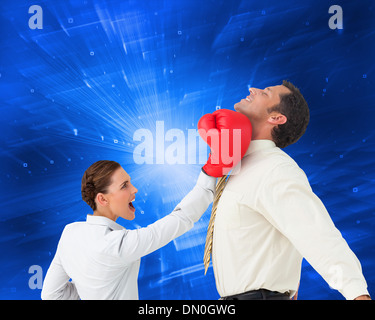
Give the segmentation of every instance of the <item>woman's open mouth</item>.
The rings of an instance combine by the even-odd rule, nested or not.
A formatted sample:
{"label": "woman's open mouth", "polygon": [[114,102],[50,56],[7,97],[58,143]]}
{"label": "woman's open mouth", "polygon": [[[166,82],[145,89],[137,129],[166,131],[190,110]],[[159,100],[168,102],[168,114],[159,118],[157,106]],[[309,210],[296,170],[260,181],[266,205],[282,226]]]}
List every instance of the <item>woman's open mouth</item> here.
{"label": "woman's open mouth", "polygon": [[129,203],[129,208],[133,211],[135,211],[135,208],[132,202],[136,199],[134,199],[130,202]]}

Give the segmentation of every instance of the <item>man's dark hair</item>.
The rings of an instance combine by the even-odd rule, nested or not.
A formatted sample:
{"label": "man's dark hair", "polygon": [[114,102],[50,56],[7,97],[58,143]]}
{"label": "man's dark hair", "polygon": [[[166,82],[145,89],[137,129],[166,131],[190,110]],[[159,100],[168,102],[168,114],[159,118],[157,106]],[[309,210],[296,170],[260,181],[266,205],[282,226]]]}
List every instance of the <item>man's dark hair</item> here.
{"label": "man's dark hair", "polygon": [[282,85],[289,89],[292,93],[280,95],[280,103],[276,106],[268,109],[269,113],[276,111],[286,116],[287,122],[281,125],[275,126],[271,132],[273,140],[278,148],[284,148],[296,142],[305,132],[310,119],[308,105],[302,94],[300,92],[293,84],[285,80],[284,79]]}

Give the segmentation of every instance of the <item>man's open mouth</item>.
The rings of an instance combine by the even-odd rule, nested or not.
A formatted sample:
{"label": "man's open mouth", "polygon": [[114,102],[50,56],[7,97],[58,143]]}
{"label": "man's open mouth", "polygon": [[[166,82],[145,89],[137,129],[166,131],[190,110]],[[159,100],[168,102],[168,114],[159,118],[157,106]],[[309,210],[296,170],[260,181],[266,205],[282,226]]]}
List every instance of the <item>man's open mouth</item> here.
{"label": "man's open mouth", "polygon": [[255,98],[251,95],[248,96],[244,99],[249,102],[252,102],[254,99]]}
{"label": "man's open mouth", "polygon": [[254,90],[252,89],[249,90],[250,94],[251,95],[249,95],[244,99],[247,100],[248,102],[252,102],[254,98],[255,93],[256,94]]}

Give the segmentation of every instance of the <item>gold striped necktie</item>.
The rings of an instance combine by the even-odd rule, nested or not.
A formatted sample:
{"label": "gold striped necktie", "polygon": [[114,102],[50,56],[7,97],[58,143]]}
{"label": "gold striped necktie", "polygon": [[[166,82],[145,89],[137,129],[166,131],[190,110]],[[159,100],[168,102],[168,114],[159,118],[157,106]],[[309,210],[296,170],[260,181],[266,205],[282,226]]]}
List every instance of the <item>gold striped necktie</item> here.
{"label": "gold striped necktie", "polygon": [[213,234],[214,226],[214,222],[216,215],[217,206],[227,181],[227,175],[225,175],[218,180],[216,187],[215,193],[215,197],[213,203],[211,215],[208,228],[204,253],[204,257],[205,275],[206,275],[209,266],[211,253],[212,251]]}

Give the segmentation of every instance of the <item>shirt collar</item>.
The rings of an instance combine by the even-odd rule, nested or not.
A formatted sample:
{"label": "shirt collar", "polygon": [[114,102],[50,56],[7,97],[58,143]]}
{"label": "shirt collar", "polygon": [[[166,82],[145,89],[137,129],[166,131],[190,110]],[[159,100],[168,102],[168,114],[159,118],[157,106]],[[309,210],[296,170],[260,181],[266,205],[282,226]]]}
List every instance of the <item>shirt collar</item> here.
{"label": "shirt collar", "polygon": [[123,227],[112,220],[106,217],[102,216],[87,215],[87,223],[97,225],[101,225],[106,226],[113,230],[122,230],[125,228]]}
{"label": "shirt collar", "polygon": [[260,151],[261,150],[268,149],[276,147],[276,144],[271,140],[252,140],[244,156],[246,156],[254,152]]}

